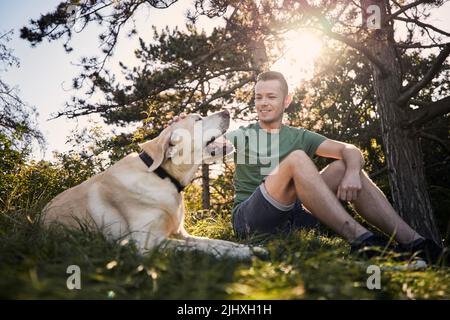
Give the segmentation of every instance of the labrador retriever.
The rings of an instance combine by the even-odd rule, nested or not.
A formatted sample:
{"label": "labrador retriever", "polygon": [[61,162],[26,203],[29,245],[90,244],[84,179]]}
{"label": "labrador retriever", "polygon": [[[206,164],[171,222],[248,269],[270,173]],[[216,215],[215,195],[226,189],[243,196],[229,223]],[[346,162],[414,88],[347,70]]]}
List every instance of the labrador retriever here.
{"label": "labrador retriever", "polygon": [[219,257],[231,257],[246,260],[254,254],[261,256],[265,254],[262,248],[248,246],[228,241],[191,236],[187,233],[183,225],[184,211],[182,189],[192,181],[201,163],[213,162],[232,152],[234,147],[221,136],[228,130],[230,117],[227,110],[204,117],[194,113],[164,129],[159,136],[140,145],[142,152],[128,155],[103,172],[74,187],[63,192],[54,198],[43,210],[43,221],[46,226],[56,222],[72,227],[79,227],[81,221],[90,226],[98,228],[110,239],[130,238],[135,241],[140,251],[144,252],[159,246],[185,250],[197,250],[209,253]]}

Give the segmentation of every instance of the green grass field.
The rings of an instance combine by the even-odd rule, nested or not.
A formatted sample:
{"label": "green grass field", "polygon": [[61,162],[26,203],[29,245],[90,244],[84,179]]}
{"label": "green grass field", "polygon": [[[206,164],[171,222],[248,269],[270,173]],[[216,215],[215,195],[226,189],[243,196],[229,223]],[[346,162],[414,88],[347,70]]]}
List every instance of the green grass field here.
{"label": "green grass field", "polygon": [[[318,231],[298,231],[276,237],[248,239],[246,243],[263,245],[269,249],[271,255],[269,260],[253,259],[250,263],[216,258],[197,252],[175,252],[155,250],[144,256],[139,255],[132,244],[123,241],[109,242],[99,233],[87,230],[70,230],[60,227],[44,230],[38,222],[38,210],[11,211],[3,210],[0,215],[0,298],[5,299],[437,299],[450,299],[450,268],[429,268],[418,271],[395,271],[381,269],[381,289],[368,290],[366,282],[370,274],[366,272],[369,264],[387,267],[396,264],[388,259],[369,261],[358,260],[348,255],[349,246],[339,238],[322,234]],[[229,215],[210,215],[206,212],[198,212],[187,216],[187,228],[192,234],[236,241],[232,233]],[[81,272],[81,289],[69,290],[66,284],[69,275],[66,271],[69,265],[79,265]]]}

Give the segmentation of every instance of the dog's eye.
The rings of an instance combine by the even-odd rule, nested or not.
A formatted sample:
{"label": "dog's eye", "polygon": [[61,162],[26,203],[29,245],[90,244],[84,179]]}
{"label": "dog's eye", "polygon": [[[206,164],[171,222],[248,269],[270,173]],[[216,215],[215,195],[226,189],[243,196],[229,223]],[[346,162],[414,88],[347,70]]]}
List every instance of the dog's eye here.
{"label": "dog's eye", "polygon": [[196,122],[203,120],[201,119],[203,118],[199,118],[194,121]]}

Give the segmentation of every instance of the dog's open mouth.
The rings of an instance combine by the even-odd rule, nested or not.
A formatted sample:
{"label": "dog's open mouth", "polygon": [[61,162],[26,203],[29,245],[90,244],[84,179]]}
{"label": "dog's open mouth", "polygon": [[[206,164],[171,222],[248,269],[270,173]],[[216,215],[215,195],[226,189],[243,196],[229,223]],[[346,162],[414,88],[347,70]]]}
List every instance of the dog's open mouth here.
{"label": "dog's open mouth", "polygon": [[233,151],[234,149],[233,145],[226,139],[222,136],[218,136],[220,137],[213,137],[207,142],[206,147],[206,151],[213,156],[219,155],[219,154],[224,156],[227,155]]}
{"label": "dog's open mouth", "polygon": [[226,129],[222,129],[221,134],[217,136],[212,136],[206,144],[206,146],[207,146],[212,143],[217,139],[221,137],[226,133]]}
{"label": "dog's open mouth", "polygon": [[206,146],[210,145],[212,143],[216,140],[216,137],[215,136],[211,137],[211,138],[206,144]]}

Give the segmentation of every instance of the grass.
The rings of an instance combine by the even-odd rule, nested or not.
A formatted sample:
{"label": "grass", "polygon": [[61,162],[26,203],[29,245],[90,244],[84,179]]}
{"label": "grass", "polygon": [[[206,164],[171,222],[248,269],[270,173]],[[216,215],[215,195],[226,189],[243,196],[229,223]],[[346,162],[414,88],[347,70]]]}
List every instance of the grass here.
{"label": "grass", "polygon": [[[23,210],[4,210],[0,212],[0,298],[5,299],[450,299],[450,268],[430,268],[420,271],[402,271],[386,270],[381,272],[381,290],[369,290],[365,284],[369,275],[366,271],[368,264],[387,265],[396,265],[388,259],[376,261],[359,261],[348,255],[349,247],[342,239],[316,231],[298,231],[278,236],[253,238],[245,242],[265,246],[270,250],[271,258],[266,261],[255,258],[249,263],[223,259],[219,260],[205,254],[162,251],[155,250],[144,256],[138,254],[133,244],[122,241],[111,242],[105,239],[101,233],[87,230],[70,230],[63,227],[56,227],[49,230],[42,229],[38,221],[39,209]],[[233,236],[228,215],[221,215],[201,211],[188,215],[186,221],[187,229],[193,234],[237,241]],[[70,265],[78,265],[81,270],[81,290],[67,290],[66,282],[70,275],[65,272]]]}

